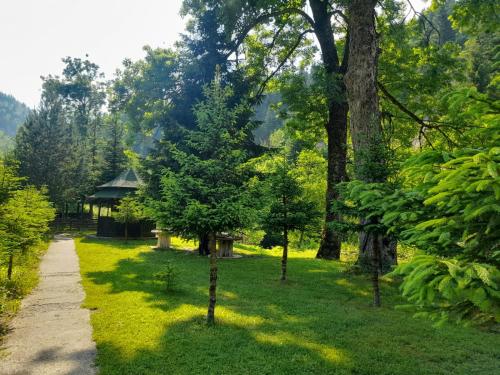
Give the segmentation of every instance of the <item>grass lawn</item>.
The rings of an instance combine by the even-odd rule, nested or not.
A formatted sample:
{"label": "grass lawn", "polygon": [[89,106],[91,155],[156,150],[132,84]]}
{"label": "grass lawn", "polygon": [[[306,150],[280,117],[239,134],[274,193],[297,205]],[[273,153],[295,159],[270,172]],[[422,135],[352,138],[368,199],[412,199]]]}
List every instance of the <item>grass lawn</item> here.
{"label": "grass lawn", "polygon": [[[151,250],[152,241],[111,241],[91,239],[76,239],[86,296],[85,307],[92,309],[92,323],[98,350],[98,364],[102,374],[256,374],[406,374],[464,374],[500,374],[500,336],[475,329],[446,325],[442,328],[433,328],[430,321],[412,318],[412,312],[395,310],[394,306],[402,301],[395,286],[384,284],[382,288],[382,309],[371,308],[370,282],[365,278],[342,273],[342,263],[314,260],[314,251],[291,251],[289,262],[289,281],[283,285],[279,282],[280,266],[279,253],[248,248],[238,250],[245,258],[219,261],[218,300],[216,310],[216,327],[206,327],[204,319],[208,302],[208,259],[178,250],[160,252]],[[174,292],[167,294],[153,277],[167,261],[173,262],[179,271],[179,288]],[[187,246],[178,240],[173,245]]]}

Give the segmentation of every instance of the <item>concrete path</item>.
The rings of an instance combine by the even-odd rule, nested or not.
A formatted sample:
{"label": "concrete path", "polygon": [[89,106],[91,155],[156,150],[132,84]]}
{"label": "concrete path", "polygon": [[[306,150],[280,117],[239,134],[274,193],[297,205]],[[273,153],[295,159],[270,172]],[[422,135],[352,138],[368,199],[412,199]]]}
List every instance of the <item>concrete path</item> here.
{"label": "concrete path", "polygon": [[0,375],[50,375],[54,374],[75,375],[96,374],[94,363],[96,351],[95,344],[92,340],[89,311],[80,307],[85,295],[80,282],[79,263],[75,248],[74,241],[69,237],[59,234],[51,244],[41,263],[39,286],[28,296],[24,299],[20,312],[11,323],[12,332],[8,336],[0,356]]}

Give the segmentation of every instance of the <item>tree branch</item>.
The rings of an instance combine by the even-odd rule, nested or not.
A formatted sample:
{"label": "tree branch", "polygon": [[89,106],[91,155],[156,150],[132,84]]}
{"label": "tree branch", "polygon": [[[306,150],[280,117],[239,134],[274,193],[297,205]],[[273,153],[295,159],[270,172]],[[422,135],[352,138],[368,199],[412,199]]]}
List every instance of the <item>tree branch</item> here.
{"label": "tree branch", "polygon": [[348,24],[348,18],[342,11],[338,10],[334,10],[328,13],[328,14],[330,18],[337,15],[341,17],[346,24]]}
{"label": "tree branch", "polygon": [[407,0],[407,2],[414,13],[414,14],[423,18],[431,27],[437,33],[438,37],[438,43],[441,44],[441,36],[440,32],[436,26],[422,13],[417,11],[416,10],[412,4],[410,0]]}
{"label": "tree branch", "polygon": [[388,91],[382,83],[377,82],[377,87],[381,90],[385,97],[391,101],[398,108],[421,126],[419,131],[420,137],[422,134],[432,147],[432,146],[425,133],[424,129],[434,129],[438,131],[447,141],[451,145],[456,145],[456,143],[443,131],[439,125],[433,125],[421,118],[411,111],[392,95]]}
{"label": "tree branch", "polygon": [[306,12],[301,9],[297,8],[289,8],[269,13],[262,14],[257,17],[251,22],[246,26],[243,29],[239,36],[235,41],[231,49],[224,57],[227,58],[242,44],[244,40],[253,29],[255,27],[260,24],[265,22],[274,17],[289,14],[293,14],[300,15],[314,30],[316,26],[314,21]]}
{"label": "tree branch", "polygon": [[276,68],[262,83],[254,98],[255,101],[259,99],[262,95],[267,85],[271,79],[275,76],[288,60],[298,47],[306,34],[314,32],[314,29],[307,29],[300,34],[294,44],[289,50],[284,59],[280,62]]}

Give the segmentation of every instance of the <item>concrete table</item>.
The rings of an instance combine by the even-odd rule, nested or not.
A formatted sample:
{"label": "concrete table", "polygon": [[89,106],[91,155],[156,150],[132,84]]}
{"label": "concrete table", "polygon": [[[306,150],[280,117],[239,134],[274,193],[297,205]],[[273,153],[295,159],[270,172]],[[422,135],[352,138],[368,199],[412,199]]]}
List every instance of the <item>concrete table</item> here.
{"label": "concrete table", "polygon": [[158,240],[157,243],[157,248],[162,250],[169,249],[171,246],[171,234],[168,230],[164,229],[155,229],[151,231],[151,232],[155,234]]}

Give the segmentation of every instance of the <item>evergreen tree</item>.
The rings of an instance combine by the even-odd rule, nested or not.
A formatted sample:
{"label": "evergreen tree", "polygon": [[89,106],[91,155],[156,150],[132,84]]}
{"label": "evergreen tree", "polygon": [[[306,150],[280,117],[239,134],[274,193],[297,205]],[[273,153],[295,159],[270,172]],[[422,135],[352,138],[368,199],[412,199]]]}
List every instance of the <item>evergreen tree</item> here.
{"label": "evergreen tree", "polygon": [[209,324],[213,324],[216,299],[217,266],[215,241],[217,233],[234,231],[247,225],[252,217],[251,202],[245,188],[249,177],[242,165],[250,158],[244,147],[245,142],[252,129],[249,123],[246,127],[238,127],[238,116],[246,112],[243,104],[229,107],[228,103],[232,96],[230,87],[223,87],[218,74],[214,81],[205,90],[206,99],[195,107],[195,114],[197,121],[197,129],[190,132],[186,138],[191,152],[186,153],[171,145],[171,151],[179,168],[165,172],[162,181],[162,200],[149,202],[149,211],[161,226],[187,237],[208,235],[210,251],[210,269],[209,306],[207,320]]}
{"label": "evergreen tree", "polygon": [[110,115],[105,121],[104,144],[102,150],[102,163],[100,179],[102,183],[109,181],[116,177],[125,168],[127,161],[125,153],[124,136],[124,124],[119,119],[117,115]]}
{"label": "evergreen tree", "polygon": [[304,196],[303,191],[298,181],[292,174],[290,162],[286,157],[280,156],[274,160],[271,171],[267,179],[268,194],[270,201],[262,219],[262,226],[266,233],[280,233],[281,243],[283,250],[281,262],[281,280],[285,282],[287,275],[287,265],[289,242],[289,233],[294,230],[302,231],[308,226],[313,226],[320,216],[316,203],[308,199]]}
{"label": "evergreen tree", "polygon": [[143,210],[141,205],[136,198],[129,196],[123,198],[117,206],[116,210],[113,214],[114,219],[118,222],[124,224],[125,228],[125,241],[128,241],[128,228],[130,223],[138,222],[144,217]]}
{"label": "evergreen tree", "polygon": [[45,190],[38,190],[33,187],[27,187],[21,190],[18,190],[12,193],[10,198],[0,207],[0,250],[8,259],[7,277],[11,280],[15,254],[23,251],[27,251],[30,247],[42,239],[49,229],[48,225],[54,218],[55,211],[49,202],[45,194]]}
{"label": "evergreen tree", "polygon": [[72,188],[74,182],[71,178],[70,172],[73,167],[71,159],[72,152],[72,134],[71,129],[64,116],[62,104],[60,100],[50,95],[45,95],[38,110],[33,111],[18,132],[16,139],[15,155],[19,162],[19,175],[27,177],[27,182],[38,187],[46,186],[51,201],[55,203],[59,209],[62,209],[67,196],[67,190]]}

